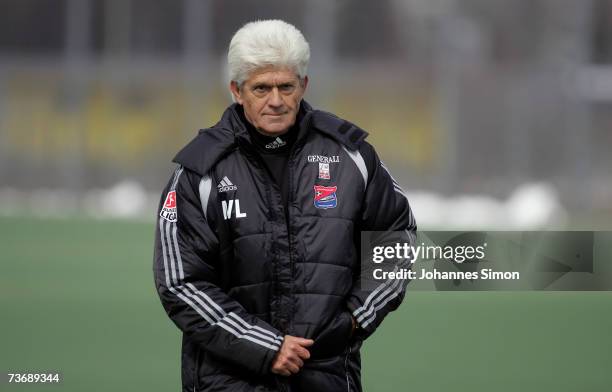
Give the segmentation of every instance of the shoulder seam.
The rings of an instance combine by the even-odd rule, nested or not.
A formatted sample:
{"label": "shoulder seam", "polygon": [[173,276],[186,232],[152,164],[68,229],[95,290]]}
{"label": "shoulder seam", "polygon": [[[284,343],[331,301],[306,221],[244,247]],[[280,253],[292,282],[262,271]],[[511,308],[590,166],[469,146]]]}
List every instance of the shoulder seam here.
{"label": "shoulder seam", "polygon": [[313,118],[313,127],[322,132],[330,136],[349,149],[353,151],[358,150],[359,146],[368,135],[368,133],[354,124],[331,113],[319,110],[313,110],[312,114]]}

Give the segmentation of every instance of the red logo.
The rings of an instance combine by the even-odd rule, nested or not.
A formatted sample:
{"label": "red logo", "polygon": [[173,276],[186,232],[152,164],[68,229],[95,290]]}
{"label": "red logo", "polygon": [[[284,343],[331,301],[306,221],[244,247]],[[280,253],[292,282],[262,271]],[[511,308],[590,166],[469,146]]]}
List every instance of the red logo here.
{"label": "red logo", "polygon": [[315,185],[314,188],[314,204],[316,208],[324,209],[335,208],[337,205],[337,194],[336,196],[337,188],[336,186],[331,186],[331,187]]}
{"label": "red logo", "polygon": [[172,191],[168,193],[164,204],[164,208],[176,208],[176,192],[174,191]]}
{"label": "red logo", "polygon": [[167,195],[163,206],[161,210],[159,215],[164,219],[170,222],[177,222],[176,194],[176,191],[170,191]]}

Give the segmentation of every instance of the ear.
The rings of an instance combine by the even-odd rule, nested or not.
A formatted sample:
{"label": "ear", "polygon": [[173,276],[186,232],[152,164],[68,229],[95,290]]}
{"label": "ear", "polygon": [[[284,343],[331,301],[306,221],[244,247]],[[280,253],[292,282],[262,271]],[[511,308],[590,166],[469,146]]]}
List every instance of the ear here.
{"label": "ear", "polygon": [[302,84],[303,91],[305,92],[308,85],[309,80],[308,76],[304,76]]}
{"label": "ear", "polygon": [[243,99],[242,101],[240,89],[236,81],[231,81],[230,84],[230,90],[234,99],[234,101],[241,105],[243,104]]}

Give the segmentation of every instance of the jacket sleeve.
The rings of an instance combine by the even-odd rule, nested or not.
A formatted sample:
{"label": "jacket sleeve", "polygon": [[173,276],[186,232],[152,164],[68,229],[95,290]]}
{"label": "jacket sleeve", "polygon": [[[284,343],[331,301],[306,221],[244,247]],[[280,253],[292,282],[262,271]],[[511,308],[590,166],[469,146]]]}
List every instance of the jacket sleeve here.
{"label": "jacket sleeve", "polygon": [[[406,243],[413,245],[416,240],[416,234],[417,226],[407,198],[400,186],[380,160],[370,144],[364,143],[360,149],[368,171],[368,177],[362,209],[361,220],[357,236],[362,231],[376,231],[376,244],[381,245],[399,242]],[[371,335],[381,323],[388,313],[396,309],[400,304],[404,296],[409,279],[397,279],[382,281],[373,281],[372,275],[373,263],[369,256],[361,254],[361,268],[356,268],[354,284],[347,301],[347,305],[357,323],[357,338],[365,339]],[[390,270],[412,267],[409,259],[395,259],[385,261],[388,270],[390,264]]]}
{"label": "jacket sleeve", "polygon": [[219,287],[219,271],[218,267],[219,243],[214,230],[210,228],[202,203],[206,209],[207,201],[201,201],[199,188],[204,185],[196,174],[179,167],[163,193],[158,212],[154,254],[154,276],[157,291],[167,314],[185,335],[215,357],[253,373],[262,374],[269,372],[272,361],[283,340],[278,331],[262,320],[250,314]]}

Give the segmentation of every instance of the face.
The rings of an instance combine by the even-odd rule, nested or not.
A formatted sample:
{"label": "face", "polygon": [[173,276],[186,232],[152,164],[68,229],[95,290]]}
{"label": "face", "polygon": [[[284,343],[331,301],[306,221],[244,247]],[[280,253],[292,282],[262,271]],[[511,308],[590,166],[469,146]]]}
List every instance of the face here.
{"label": "face", "polygon": [[230,89],[237,103],[243,106],[246,118],[260,133],[270,136],[278,136],[284,134],[295,122],[301,100],[304,94],[308,81],[307,77],[300,81],[296,73],[288,68],[267,67],[252,72],[247,80],[239,87],[236,82],[231,82]]}

